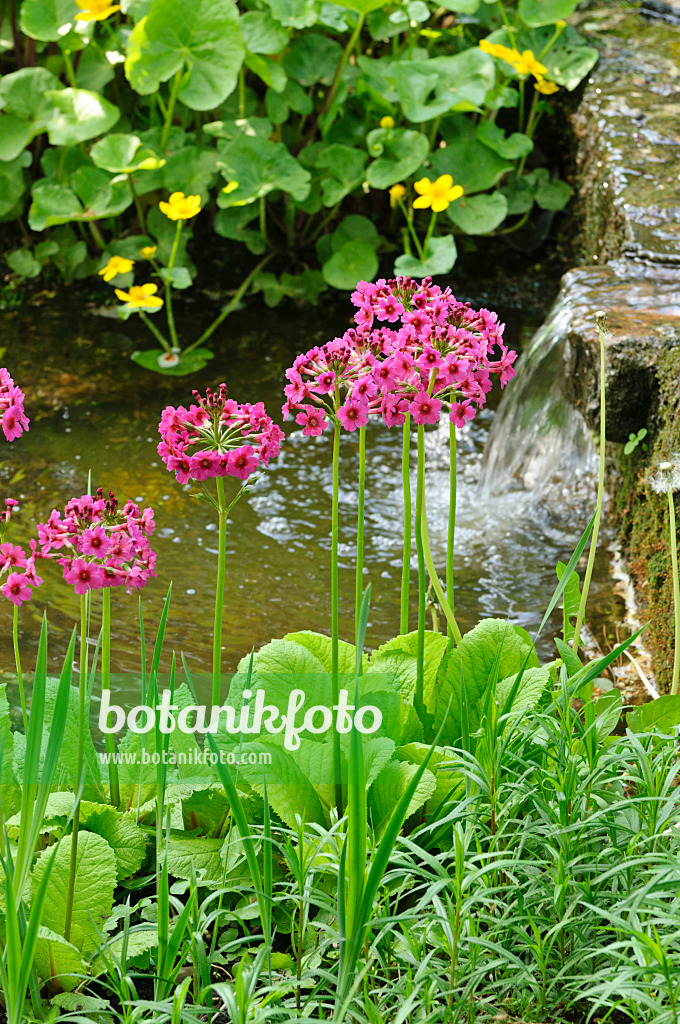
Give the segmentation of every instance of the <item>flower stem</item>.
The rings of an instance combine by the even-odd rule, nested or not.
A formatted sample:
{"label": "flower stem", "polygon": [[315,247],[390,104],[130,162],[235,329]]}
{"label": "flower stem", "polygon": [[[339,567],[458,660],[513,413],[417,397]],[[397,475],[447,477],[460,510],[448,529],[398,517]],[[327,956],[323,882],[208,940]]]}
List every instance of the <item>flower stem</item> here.
{"label": "flower stem", "polygon": [[437,212],[433,211],[431,217],[429,225],[425,239],[423,247],[424,254],[425,254],[424,258],[427,258],[428,247],[437,219]]}
{"label": "flower stem", "polygon": [[411,488],[410,483],[410,442],[411,438],[410,427],[411,415],[407,412],[403,426],[402,459],[402,480],[404,507],[404,523],[402,569],[400,619],[400,635],[408,633],[409,615],[410,562],[411,556],[412,516]]}
{"label": "flower stem", "polygon": [[[110,588],[104,588],[102,592],[102,653],[101,684],[102,692],[110,690],[110,663],[111,615]],[[114,738],[112,734],[106,733],[105,738],[105,748],[108,755],[108,762],[110,793],[111,806],[118,807],[120,803],[119,780],[114,756],[116,751]]]}
{"label": "flower stem", "polygon": [[414,704],[415,710],[422,722],[424,715],[424,655],[425,633],[426,599],[426,578],[422,526],[424,498],[424,476],[425,466],[424,427],[421,423],[418,427],[417,440],[417,471],[415,525],[415,535],[418,565],[418,612],[417,635],[417,671]]}
{"label": "flower stem", "polygon": [[213,656],[212,705],[217,707],[221,702],[221,660],[224,590],[226,570],[226,536],[227,514],[223,478],[216,477],[216,488],[219,512],[218,525],[219,538],[218,553],[218,565],[215,600]]}
{"label": "flower stem", "polygon": [[273,254],[270,254],[260,261],[244,280],[230,301],[213,322],[199,338],[184,350],[184,356],[199,346],[209,338],[216,329],[238,304],[252,282],[257,275],[270,260]]}
{"label": "flower stem", "polygon": [[423,492],[421,528],[424,558],[433,587],[438,598],[447,621],[449,632],[456,644],[463,638],[452,610],[441,586],[431,552],[427,524],[425,496]]}
{"label": "flower stem", "polygon": [[151,332],[161,344],[166,352],[172,352],[172,347],[149,317],[140,308],[139,313],[140,317]]}
{"label": "flower stem", "polygon": [[677,533],[673,491],[670,487],[668,492],[670,539],[673,579],[674,617],[675,632],[674,645],[674,659],[670,695],[677,695],[680,678],[680,578],[678,568]]}
{"label": "flower stem", "polygon": [[[81,619],[79,699],[78,736],[75,787],[75,792],[79,789],[84,759],[85,724],[88,666],[87,635],[87,594],[82,594],[80,603]],[[74,813],[72,825],[72,837],[64,932],[65,940],[70,942],[70,937],[74,898],[80,816],[80,801],[78,800]]]}
{"label": "flower stem", "polygon": [[[456,429],[454,423],[450,421],[449,428],[450,474],[449,508],[447,546],[446,571],[446,595],[449,606],[453,615],[455,610],[453,567],[455,531],[457,484],[457,456]],[[448,630],[449,647],[455,639],[454,632],[449,624]]]}
{"label": "flower stem", "polygon": [[165,153],[179,90],[179,86],[184,72],[184,64],[182,64],[176,74],[172,84],[169,100],[166,111],[160,144],[161,154]]}
{"label": "flower stem", "polygon": [[[339,451],[341,426],[336,417],[334,428],[332,467],[333,482],[332,499],[331,560],[331,680],[333,705],[337,704],[339,699],[339,598],[338,565],[339,515]],[[333,730],[333,756],[335,796],[338,818],[342,817],[343,808],[340,748],[340,738],[337,730]]]}
{"label": "flower stem", "polygon": [[320,117],[330,109],[341,80],[342,73],[347,62],[356,44],[364,24],[365,17],[365,13],[359,13],[355,27],[345,48],[339,62],[329,91],[326,96]]}
{"label": "flower stem", "polygon": [[582,593],[577,615],[574,633],[573,648],[577,652],[580,641],[580,632],[584,619],[588,595],[593,569],[604,494],[605,454],[605,346],[604,341],[606,334],[606,316],[604,312],[596,312],[596,317],[599,335],[600,347],[600,434],[599,457],[599,473],[596,508],[591,537],[587,564]]}
{"label": "flower stem", "polygon": [[358,645],[359,620],[363,595],[363,571],[365,480],[366,458],[366,429],[363,425],[359,431],[359,469],[358,492],[357,535],[355,606],[355,641]]}
{"label": "flower stem", "polygon": [[20,657],[20,653],[18,641],[18,605],[13,605],[13,644],[18,685],[20,696],[25,735],[28,735],[28,721]]}
{"label": "flower stem", "polygon": [[415,230],[410,212],[407,209],[402,199],[398,199],[399,206],[404,214],[408,229],[409,232],[413,240],[420,259],[424,261],[425,257],[425,253]]}
{"label": "flower stem", "polygon": [[168,326],[173,347],[180,348],[178,341],[172,306],[172,289],[171,276],[178,247],[183,222],[180,218],[177,222],[176,232],[167,267],[166,293],[165,291],[167,316]]}

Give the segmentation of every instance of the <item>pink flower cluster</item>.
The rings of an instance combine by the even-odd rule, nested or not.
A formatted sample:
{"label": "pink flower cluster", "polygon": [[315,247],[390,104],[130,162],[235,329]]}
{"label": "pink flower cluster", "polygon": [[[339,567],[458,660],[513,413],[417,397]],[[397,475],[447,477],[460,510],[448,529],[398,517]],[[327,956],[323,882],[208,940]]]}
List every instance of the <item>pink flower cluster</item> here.
{"label": "pink flower cluster", "polygon": [[174,472],[179,483],[185,484],[191,479],[201,482],[211,478],[231,476],[244,481],[261,465],[266,467],[271,459],[279,454],[283,432],[266,413],[263,402],[240,405],[226,397],[226,384],[221,384],[218,392],[207,389],[205,398],[193,390],[197,404],[189,407],[168,407],[163,411],[159,429],[162,439],[158,446],[158,451],[168,470]]}
{"label": "pink flower cluster", "polygon": [[342,336],[298,356],[286,375],[284,419],[293,411],[304,435],[319,435],[334,415],[345,430],[353,431],[367,423],[370,415],[380,415],[388,427],[402,424],[409,412],[417,424],[437,423],[443,408],[447,408],[452,422],[462,428],[484,405],[495,374],[503,387],[514,374],[513,363],[518,355],[503,344],[504,324],[499,323],[497,314],[457,300],[450,290],[433,285],[430,277],[418,282],[405,276],[391,281],[360,282],[350,299],[359,308],[354,318],[356,325]]}
{"label": "pink flower cluster", "polygon": [[31,540],[31,554],[27,555],[21,547],[4,541],[7,526],[18,503],[15,499],[7,498],[4,502],[4,510],[0,511],[0,577],[7,573],[7,578],[0,591],[3,596],[18,606],[32,597],[32,587],[39,587],[44,582],[35,572],[35,563],[37,544]]}
{"label": "pink flower cluster", "polygon": [[2,426],[6,439],[10,442],[18,438],[24,430],[28,430],[29,420],[24,413],[24,392],[16,386],[7,369],[0,367],[0,410]]}
{"label": "pink flower cluster", "polygon": [[[129,592],[142,589],[150,578],[157,575],[155,571],[156,554],[148,544],[155,528],[153,508],[145,508],[142,512],[137,504],[129,500],[121,510],[112,491],[105,500],[100,487],[95,497],[87,495],[73,499],[65,506],[63,518],[57,510],[52,510],[47,523],[37,525],[42,558],[56,557],[63,570],[63,578],[73,586],[76,594],[83,594],[90,590],[124,585]],[[62,549],[65,553],[60,557],[54,556],[53,552]]]}

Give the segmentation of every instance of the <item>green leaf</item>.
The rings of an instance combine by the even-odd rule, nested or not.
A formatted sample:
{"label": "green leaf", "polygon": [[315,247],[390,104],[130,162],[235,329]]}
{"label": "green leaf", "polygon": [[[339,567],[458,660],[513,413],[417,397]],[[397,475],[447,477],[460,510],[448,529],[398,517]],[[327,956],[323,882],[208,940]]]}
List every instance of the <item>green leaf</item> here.
{"label": "green leaf", "polygon": [[327,207],[335,206],[361,182],[364,176],[363,172],[367,159],[366,153],[358,149],[339,144],[332,144],[323,148],[316,160],[315,166],[326,171],[326,175],[322,179],[323,205]]}
{"label": "green leaf", "polygon": [[380,236],[373,222],[361,215],[351,214],[343,219],[337,227],[331,237],[331,250],[336,253],[345,243],[353,241],[361,241],[376,250],[380,243]]}
{"label": "green leaf", "polygon": [[55,112],[54,104],[44,96],[49,91],[61,89],[59,80],[45,68],[35,67],[22,69],[4,76],[0,80],[0,105],[5,111],[0,116],[0,160],[14,160],[37,133],[44,131]]}
{"label": "green leaf", "polygon": [[528,155],[534,149],[534,142],[524,133],[516,132],[507,137],[505,132],[494,123],[486,120],[477,127],[477,138],[497,154],[505,159],[514,160]]}
{"label": "green leaf", "polygon": [[549,181],[549,173],[546,168],[541,168],[534,173],[539,184],[535,193],[535,200],[539,207],[546,210],[558,211],[563,209],[569,201],[572,193],[570,186],[565,182],[556,178]]}
{"label": "green leaf", "polygon": [[[428,800],[428,810],[435,812],[442,803],[455,800],[461,797],[465,791],[465,778],[461,773],[454,770],[451,766],[452,753],[445,748],[437,746],[432,753],[428,765],[428,770],[434,775],[437,785]],[[420,766],[430,749],[429,745],[418,742],[412,742],[397,748],[398,759]]]}
{"label": "green leaf", "polygon": [[202,348],[198,348],[185,355],[181,355],[179,363],[173,366],[163,366],[159,361],[167,354],[161,349],[157,349],[141,351],[136,351],[131,354],[131,359],[144,368],[163,375],[172,376],[186,376],[197,372],[205,367],[214,354],[209,350]]}
{"label": "green leaf", "polygon": [[511,175],[506,184],[501,187],[500,192],[506,199],[508,206],[508,215],[520,215],[530,211],[534,204],[535,183],[533,175]]}
{"label": "green leaf", "polygon": [[180,149],[169,157],[163,169],[163,182],[168,191],[181,191],[188,195],[200,194],[203,206],[207,203],[218,173],[216,152],[197,146],[188,146]]}
{"label": "green leaf", "polygon": [[213,223],[214,230],[218,235],[244,243],[252,254],[260,255],[266,251],[266,245],[259,230],[250,229],[246,228],[258,215],[257,208],[252,205],[241,207],[233,207],[228,209],[218,210]]}
{"label": "green leaf", "polygon": [[453,111],[474,111],[482,108],[486,94],[493,86],[495,81],[495,67],[491,58],[476,47],[471,47],[453,56],[438,57],[425,61],[408,61],[396,62],[392,65],[391,74],[398,89],[404,115],[408,120],[416,123],[432,119]]}
{"label": "green leaf", "polygon": [[123,173],[127,174],[140,170],[155,170],[165,165],[165,160],[157,156],[151,149],[144,147],[139,137],[133,134],[117,134],[113,133],[106,136],[94,144],[89,152],[95,166],[115,174]]}
{"label": "green leaf", "polygon": [[[577,616],[578,610],[580,603],[580,579],[577,571],[572,571],[569,578],[562,595],[563,607],[568,621]],[[556,567],[556,575],[561,582],[566,567],[565,563],[558,561]],[[573,629],[563,638],[567,642],[573,639]]]}
{"label": "green leaf", "polygon": [[339,6],[348,8],[358,13],[365,15],[383,6],[383,0],[332,0]]}
{"label": "green leaf", "polygon": [[455,263],[457,256],[457,251],[453,235],[444,235],[430,239],[425,257],[422,261],[415,256],[403,254],[395,260],[395,273],[415,277],[434,276],[448,273]]}
{"label": "green leaf", "polygon": [[283,67],[287,75],[299,82],[306,89],[318,83],[329,85],[333,80],[338,65],[342,57],[342,47],[334,40],[317,32],[299,37],[283,59]]}
{"label": "green leaf", "polygon": [[[510,710],[515,713],[537,706],[551,680],[551,670],[546,666],[540,667],[530,667],[525,669]],[[504,709],[505,703],[513,688],[517,674],[515,673],[497,683],[496,690],[496,702],[500,710]]]}
{"label": "green leaf", "polygon": [[657,731],[664,734],[672,735],[674,730],[680,725],[680,695],[663,695],[643,705],[627,715],[627,723],[630,729],[637,733],[644,733]]}
{"label": "green leaf", "polygon": [[480,0],[441,0],[441,6],[447,10],[466,15],[471,15],[475,14],[479,7]]}
{"label": "green leaf", "polygon": [[[509,677],[513,682],[531,648],[518,635],[511,624],[504,620],[491,618],[483,620],[464,636],[458,646],[447,654],[443,662],[434,688],[428,688],[425,694],[426,705],[434,717],[434,730],[444,721],[441,737],[445,745],[455,745],[462,737],[461,694],[461,675],[464,680],[470,735],[478,729],[487,688],[492,683],[491,676],[500,650],[497,685],[502,680],[504,686]],[[446,711],[450,699],[451,705],[447,718]]]}
{"label": "green leaf", "polygon": [[109,844],[115,854],[117,876],[118,880],[133,876],[140,868],[145,858],[146,852],[145,834],[135,823],[118,812],[112,807],[90,804],[86,804],[82,818],[83,825],[87,830],[100,836]]}
{"label": "green leaf", "polygon": [[518,10],[521,20],[528,26],[541,26],[548,25],[552,27],[557,20],[565,20],[571,16],[578,5],[579,0],[519,0]]}
{"label": "green leaf", "polygon": [[[416,687],[417,671],[417,653],[418,631],[397,636],[381,646],[371,656],[366,672],[394,673],[403,700],[412,702]],[[435,680],[447,646],[447,639],[443,635],[426,630],[424,640],[424,690],[435,687]]]}
{"label": "green leaf", "polygon": [[[315,656],[329,674],[332,668],[332,643],[331,638],[325,635],[310,631],[301,631],[288,634],[284,637],[284,641],[293,642],[303,647]],[[356,667],[356,650],[355,646],[344,641],[338,639],[338,671],[341,676],[346,676],[348,680],[353,679]]]}
{"label": "green leaf", "polygon": [[491,232],[505,220],[508,210],[507,199],[499,192],[494,192],[490,194],[482,194],[462,197],[447,208],[447,217],[465,233],[471,235],[479,235]]}
{"label": "green leaf", "polygon": [[332,286],[340,290],[353,290],[359,280],[372,280],[378,269],[378,261],[374,248],[365,242],[355,241],[350,241],[345,243],[322,265],[322,273],[325,281]]}
{"label": "green leaf", "polygon": [[[245,778],[257,793],[263,796],[266,781],[267,798],[272,808],[281,819],[292,828],[296,828],[298,818],[305,822],[323,825],[327,823],[326,814],[316,789],[328,784],[332,761],[331,742],[307,744],[303,750],[290,753],[274,742],[249,741],[243,744],[243,752],[249,755],[267,754],[272,758],[268,765],[252,764],[239,765],[239,775]],[[319,764],[311,768],[310,761],[314,757]]]}
{"label": "green leaf", "polygon": [[183,0],[153,0],[148,15],[135,26],[129,41],[125,72],[133,88],[144,95],[156,92],[161,84],[184,69],[177,97],[193,110],[210,110],[220,105],[234,90],[245,52],[239,24],[238,10],[233,0],[192,0],[191,4]]}
{"label": "green leaf", "polygon": [[284,143],[275,143],[265,139],[241,136],[222,146],[219,151],[219,165],[226,180],[238,182],[238,188],[227,194],[220,192],[217,204],[222,208],[250,203],[276,189],[290,193],[295,200],[303,200],[309,192],[311,175],[290,153]]}
{"label": "green leaf", "polygon": [[320,271],[309,269],[298,275],[283,274],[279,277],[270,273],[259,273],[252,285],[253,294],[262,290],[267,307],[274,307],[285,297],[299,298],[316,304],[320,293],[326,290],[327,286]]}
{"label": "green leaf", "polygon": [[271,57],[254,54],[246,53],[244,63],[247,68],[256,75],[268,86],[272,88],[278,93],[282,92],[285,87],[287,80],[286,74],[279,63]]}
{"label": "green leaf", "polygon": [[26,166],[26,158],[28,154],[23,153],[11,161],[0,161],[0,216],[4,216],[12,211],[24,192],[26,183],[23,171]]}
{"label": "green leaf", "polygon": [[221,853],[226,841],[222,838],[193,837],[172,829],[169,841],[163,842],[159,857],[160,863],[167,863],[168,873],[175,877],[190,880],[194,871],[199,884],[220,882],[223,874],[223,865]]}
{"label": "green leaf", "polygon": [[[396,805],[405,792],[418,769],[418,765],[405,762],[391,761],[383,769],[369,790],[368,801],[368,809],[372,825],[377,836],[382,836]],[[406,817],[410,816],[424,804],[436,790],[437,782],[433,773],[426,769],[418,784],[409,804]]]}
{"label": "green leaf", "polygon": [[120,112],[118,108],[98,94],[82,89],[67,88],[58,90],[49,90],[44,94],[54,105],[58,111],[47,126],[49,140],[52,145],[70,146],[89,139],[108,131],[120,119]]}
{"label": "green leaf", "polygon": [[316,0],[265,0],[275,20],[290,28],[301,29],[313,26],[318,21],[318,5]]}
{"label": "green leaf", "polygon": [[34,256],[30,249],[26,248],[22,248],[6,254],[6,259],[8,264],[13,271],[21,277],[28,278],[34,278],[38,276],[42,269],[42,265]]}
{"label": "green leaf", "polygon": [[[80,832],[76,860],[76,874],[71,933],[71,944],[85,956],[97,947],[101,928],[113,905],[113,895],[116,882],[116,860],[113,850],[103,837],[90,832]],[[65,925],[72,838],[70,834],[59,840],[54,866],[49,881],[41,920],[44,926],[59,935],[63,935]],[[33,895],[37,891],[43,871],[52,851],[48,849],[39,855],[33,870],[31,882]]]}
{"label": "green leaf", "polygon": [[248,11],[240,17],[240,26],[245,46],[250,53],[257,54],[275,55],[284,49],[288,42],[289,34],[269,13],[261,11]]}
{"label": "green leaf", "polygon": [[465,196],[484,191],[494,187],[502,176],[512,168],[512,164],[503,158],[477,139],[475,130],[469,119],[461,117],[451,117],[442,122],[441,133],[447,143],[445,147],[437,150],[432,154],[431,169],[427,175],[432,179],[444,174],[449,174],[453,177],[454,183],[463,186]]}
{"label": "green leaf", "polygon": [[366,179],[373,188],[385,189],[409,177],[419,168],[429,153],[429,141],[423,133],[408,129],[375,129],[367,134],[367,148],[370,156],[377,157],[368,167]]}
{"label": "green leaf", "polygon": [[53,986],[65,991],[71,991],[79,984],[83,975],[87,975],[87,966],[83,960],[78,949],[52,930],[40,925],[36,945],[34,962],[39,976],[44,981],[51,981]]}
{"label": "green leaf", "polygon": [[97,977],[107,972],[108,957],[113,957],[114,961],[121,961],[125,944],[127,948],[127,962],[123,965],[124,969],[128,962],[134,958],[158,946],[158,934],[156,928],[142,927],[130,930],[127,937],[127,942],[124,934],[117,935],[106,946],[106,957],[100,956],[95,959],[91,968],[92,977]]}
{"label": "green leaf", "polygon": [[62,39],[64,34],[63,30],[64,26],[73,24],[76,15],[80,10],[74,0],[23,0],[20,11],[20,27],[24,33],[34,39],[49,42],[54,42]]}

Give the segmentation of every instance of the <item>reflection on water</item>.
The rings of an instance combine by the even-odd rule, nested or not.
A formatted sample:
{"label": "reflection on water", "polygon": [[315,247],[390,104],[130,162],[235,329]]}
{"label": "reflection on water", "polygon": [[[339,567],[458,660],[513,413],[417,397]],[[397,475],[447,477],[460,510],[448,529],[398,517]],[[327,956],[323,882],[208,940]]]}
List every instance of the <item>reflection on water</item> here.
{"label": "reflection on water", "polygon": [[[73,384],[46,396],[53,353],[43,331],[34,342],[32,362],[24,349],[13,363],[10,350],[5,358],[31,399],[31,384],[49,400],[52,412],[33,422],[30,432],[6,451],[1,492],[21,498],[22,510],[12,539],[25,542],[32,525],[86,489],[90,469],[93,484],[155,508],[159,579],[151,582],[141,596],[148,637],[153,635],[168,584],[174,585],[165,651],[183,651],[194,670],[209,670],[217,534],[213,513],[167,472],[156,452],[158,419],[165,403],[189,403],[191,388],[227,380],[230,394],[239,401],[263,401],[279,422],[284,370],[298,351],[345,329],[348,313],[339,316],[319,315],[312,330],[307,313],[288,316],[283,327],[272,314],[255,328],[244,324],[244,343],[217,357],[199,380],[156,380],[120,356],[121,381],[110,368],[99,393],[75,400]],[[235,507],[229,527],[224,643],[224,670],[232,670],[247,651],[291,630],[328,630],[330,616],[329,579],[331,495],[331,435],[307,439],[289,422],[281,455],[260,478],[252,493]],[[530,492],[479,490],[482,453],[494,413],[490,407],[459,438],[459,474],[456,537],[456,613],[463,631],[485,616],[504,616],[535,631],[556,583],[553,567],[558,559],[567,560],[587,518],[583,508],[560,502],[558,512],[532,500]],[[398,630],[402,539],[401,432],[375,423],[367,431],[365,581],[372,584],[372,601],[367,643],[374,648]],[[51,629],[50,663],[56,669],[80,610],[78,601],[54,564],[43,571],[46,583],[21,613],[26,667],[33,662],[41,613],[47,607]],[[341,635],[349,640],[353,633],[354,567],[358,438],[344,433],[341,446],[340,533]],[[428,520],[435,562],[444,567],[448,506],[448,421],[427,431]],[[133,673],[138,667],[138,600],[116,590],[113,595],[113,669]],[[0,670],[12,669],[10,608],[1,606]],[[92,318],[73,327],[96,338],[92,345],[107,345],[106,328]],[[605,565],[600,587],[604,615],[616,614]],[[510,344],[518,345],[521,323],[515,320],[508,331]],[[414,551],[411,624],[415,628],[416,580]],[[99,600],[94,598],[94,628],[98,628]],[[552,656],[553,646],[546,638],[542,653]],[[17,342],[21,324],[8,325]],[[35,360],[35,350],[44,351],[46,362]]]}

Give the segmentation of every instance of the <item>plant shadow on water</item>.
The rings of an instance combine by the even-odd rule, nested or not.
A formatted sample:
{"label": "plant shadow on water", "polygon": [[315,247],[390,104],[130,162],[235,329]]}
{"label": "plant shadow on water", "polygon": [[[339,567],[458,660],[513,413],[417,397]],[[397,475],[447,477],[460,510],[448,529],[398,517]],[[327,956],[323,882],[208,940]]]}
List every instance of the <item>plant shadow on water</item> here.
{"label": "plant shadow on water", "polygon": [[[190,378],[152,377],[127,360],[133,343],[104,320],[62,308],[48,314],[39,309],[6,316],[3,335],[33,395],[42,395],[44,408],[28,410],[41,423],[24,438],[21,451],[10,451],[4,473],[23,505],[17,539],[20,543],[50,511],[86,488],[89,470],[93,485],[155,508],[159,579],[142,591],[142,607],[151,627],[157,621],[167,581],[174,580],[166,648],[184,652],[193,671],[209,670],[211,635],[201,624],[210,621],[217,536],[213,510],[192,498],[195,486],[176,487],[157,453],[159,418],[165,404],[187,400],[189,389],[226,380],[230,396],[239,401],[263,400],[279,423],[284,369],[298,349],[327,340],[350,325],[347,304],[335,308],[259,312],[253,326],[253,309],[234,315],[210,366]],[[223,666],[231,672],[243,655],[278,635],[304,628],[324,632],[328,624],[331,499],[331,431],[310,445],[290,419],[281,454],[232,513],[228,529]],[[585,525],[587,510],[580,506],[556,508],[532,500],[530,492],[479,493],[482,455],[500,395],[493,394],[489,406],[460,434],[455,567],[457,613],[463,632],[484,617],[501,616],[534,632],[555,585],[554,564],[568,555]],[[400,431],[370,425],[367,432],[365,579],[373,585],[367,644],[375,648],[393,635],[399,624],[402,506]],[[356,551],[356,492],[351,482],[358,472],[358,435],[345,435],[341,446],[340,533],[340,634],[348,639],[353,635],[354,558]],[[35,651],[42,612],[50,604],[51,658],[56,665],[63,656],[72,624],[78,619],[78,599],[60,583],[60,572],[48,567],[44,584],[22,617],[24,649]],[[445,421],[425,434],[428,464],[427,497],[433,555],[443,577],[448,509],[448,425]],[[138,599],[116,593],[111,665],[116,672],[131,673],[129,697],[137,692]],[[599,558],[593,595],[595,625],[622,617],[621,601],[613,593],[606,557]],[[538,315],[499,303],[510,347],[522,348],[539,325]],[[561,628],[559,611],[537,646],[541,656],[554,657],[551,636]],[[12,666],[11,636],[3,629],[0,644],[3,669]],[[411,628],[415,628],[417,581],[415,551],[412,557]],[[66,358],[55,354],[54,335],[69,339]],[[204,311],[184,311],[199,321]],[[415,476],[415,435],[411,470]]]}

